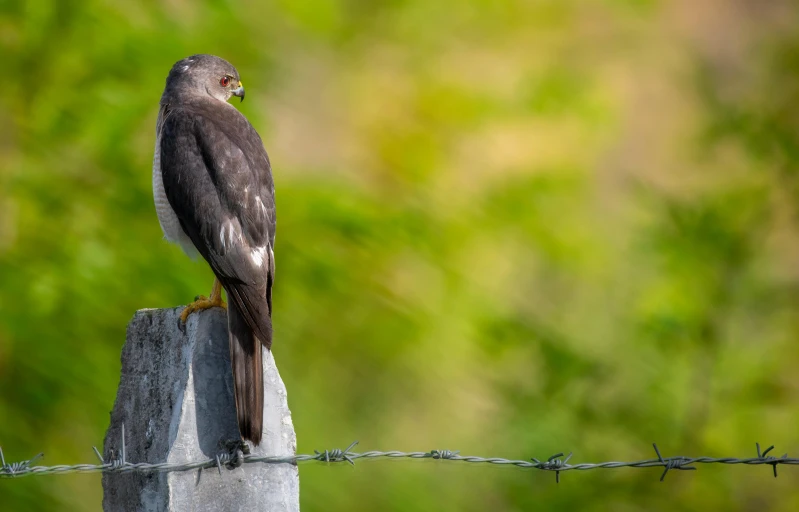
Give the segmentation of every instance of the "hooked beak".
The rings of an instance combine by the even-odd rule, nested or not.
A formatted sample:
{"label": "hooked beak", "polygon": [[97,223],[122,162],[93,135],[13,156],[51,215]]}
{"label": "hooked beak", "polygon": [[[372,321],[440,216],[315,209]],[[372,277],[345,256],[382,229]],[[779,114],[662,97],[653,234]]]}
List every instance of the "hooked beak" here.
{"label": "hooked beak", "polygon": [[245,96],[245,90],[241,81],[239,81],[238,88],[234,89],[232,92],[233,95],[241,98],[240,102],[241,101],[243,101]]}

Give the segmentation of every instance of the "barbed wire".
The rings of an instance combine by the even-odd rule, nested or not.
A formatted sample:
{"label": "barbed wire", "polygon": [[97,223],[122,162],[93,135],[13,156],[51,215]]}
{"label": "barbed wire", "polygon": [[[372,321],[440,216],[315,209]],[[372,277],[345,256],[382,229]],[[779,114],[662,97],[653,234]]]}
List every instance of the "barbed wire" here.
{"label": "barbed wire", "polygon": [[353,442],[344,450],[338,449],[319,451],[315,450],[313,454],[303,454],[291,456],[265,456],[250,454],[248,446],[240,441],[230,444],[214,458],[188,463],[128,463],[127,458],[124,424],[122,425],[121,450],[111,450],[111,459],[105,460],[96,447],[91,447],[101,464],[86,464],[43,466],[32,466],[44,454],[40,453],[30,459],[8,464],[0,447],[0,478],[11,478],[34,475],[74,473],[123,473],[176,472],[207,469],[215,467],[222,473],[222,466],[233,469],[244,464],[262,463],[267,464],[297,464],[303,462],[348,463],[354,466],[358,459],[428,459],[479,464],[488,464],[555,472],[556,482],[560,483],[560,472],[620,468],[637,468],[664,467],[659,481],[664,480],[669,470],[696,470],[696,464],[725,464],[770,465],[776,478],[778,465],[799,465],[799,459],[787,457],[787,453],[778,458],[767,454],[775,447],[771,446],[761,452],[760,444],[756,443],[757,456],[749,458],[725,457],[689,457],[683,456],[663,457],[656,444],[652,444],[658,458],[627,462],[611,461],[606,462],[569,464],[573,454],[558,453],[543,460],[534,457],[528,460],[517,460],[498,457],[487,457],[460,455],[460,451],[434,450],[423,452],[381,451],[352,452],[358,441]]}

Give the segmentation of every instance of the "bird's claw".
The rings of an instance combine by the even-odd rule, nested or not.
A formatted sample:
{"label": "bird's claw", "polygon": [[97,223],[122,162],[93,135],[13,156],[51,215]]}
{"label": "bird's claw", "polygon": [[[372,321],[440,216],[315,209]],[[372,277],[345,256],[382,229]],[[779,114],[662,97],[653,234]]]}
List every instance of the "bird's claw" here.
{"label": "bird's claw", "polygon": [[178,328],[182,333],[186,334],[186,325],[189,317],[193,312],[218,307],[225,309],[226,305],[222,298],[221,292],[222,288],[218,280],[215,280],[213,288],[210,297],[206,297],[202,295],[197,295],[194,301],[186,306],[181,313],[178,322]]}
{"label": "bird's claw", "polygon": [[200,295],[195,301],[187,305],[182,311],[178,320],[179,328],[185,335],[185,330],[188,319],[191,314],[197,311],[201,311],[215,307],[219,307],[226,308],[226,303],[218,296],[210,298]]}

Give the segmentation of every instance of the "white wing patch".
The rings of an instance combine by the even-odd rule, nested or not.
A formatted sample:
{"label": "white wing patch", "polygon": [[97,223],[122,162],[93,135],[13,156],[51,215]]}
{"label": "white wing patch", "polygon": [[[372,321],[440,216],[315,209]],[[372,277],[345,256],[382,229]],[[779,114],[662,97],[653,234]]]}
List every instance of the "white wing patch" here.
{"label": "white wing patch", "polygon": [[237,226],[238,222],[234,224],[233,220],[229,220],[221,226],[219,235],[221,244],[224,249],[228,249],[233,246],[235,238],[240,242],[244,241],[240,230]]}
{"label": "white wing patch", "polygon": [[260,207],[261,211],[263,215],[267,220],[271,220],[269,212],[262,201],[260,196],[256,196],[255,198],[256,202]]}
{"label": "white wing patch", "polygon": [[254,264],[259,267],[263,266],[264,258],[267,248],[267,246],[261,246],[256,248],[251,251],[251,257]]}
{"label": "white wing patch", "polygon": [[[236,229],[231,221],[229,221],[228,224],[229,235],[228,238],[229,243],[232,247],[233,243],[233,239],[235,234]],[[239,233],[238,237],[240,241],[241,239],[241,235]]]}

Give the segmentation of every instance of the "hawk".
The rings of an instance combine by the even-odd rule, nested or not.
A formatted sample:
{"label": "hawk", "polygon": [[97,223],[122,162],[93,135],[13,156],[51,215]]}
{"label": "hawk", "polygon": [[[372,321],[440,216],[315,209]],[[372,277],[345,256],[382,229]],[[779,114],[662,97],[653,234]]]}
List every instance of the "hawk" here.
{"label": "hawk", "polygon": [[260,137],[248,120],[228,101],[233,95],[244,99],[244,89],[237,70],[227,61],[213,55],[194,55],[176,62],[168,74],[156,126],[156,140],[153,164],[153,192],[159,222],[166,239],[177,244],[192,258],[199,253],[210,266],[216,278],[209,298],[200,296],[183,310],[180,320],[182,327],[192,312],[218,306],[225,307],[220,288],[225,289],[230,305],[228,309],[228,330],[238,425],[242,437],[258,445],[262,437],[263,400],[262,346],[270,351],[272,340],[272,289],[275,272],[273,249],[276,225],[274,191],[270,162]]}

